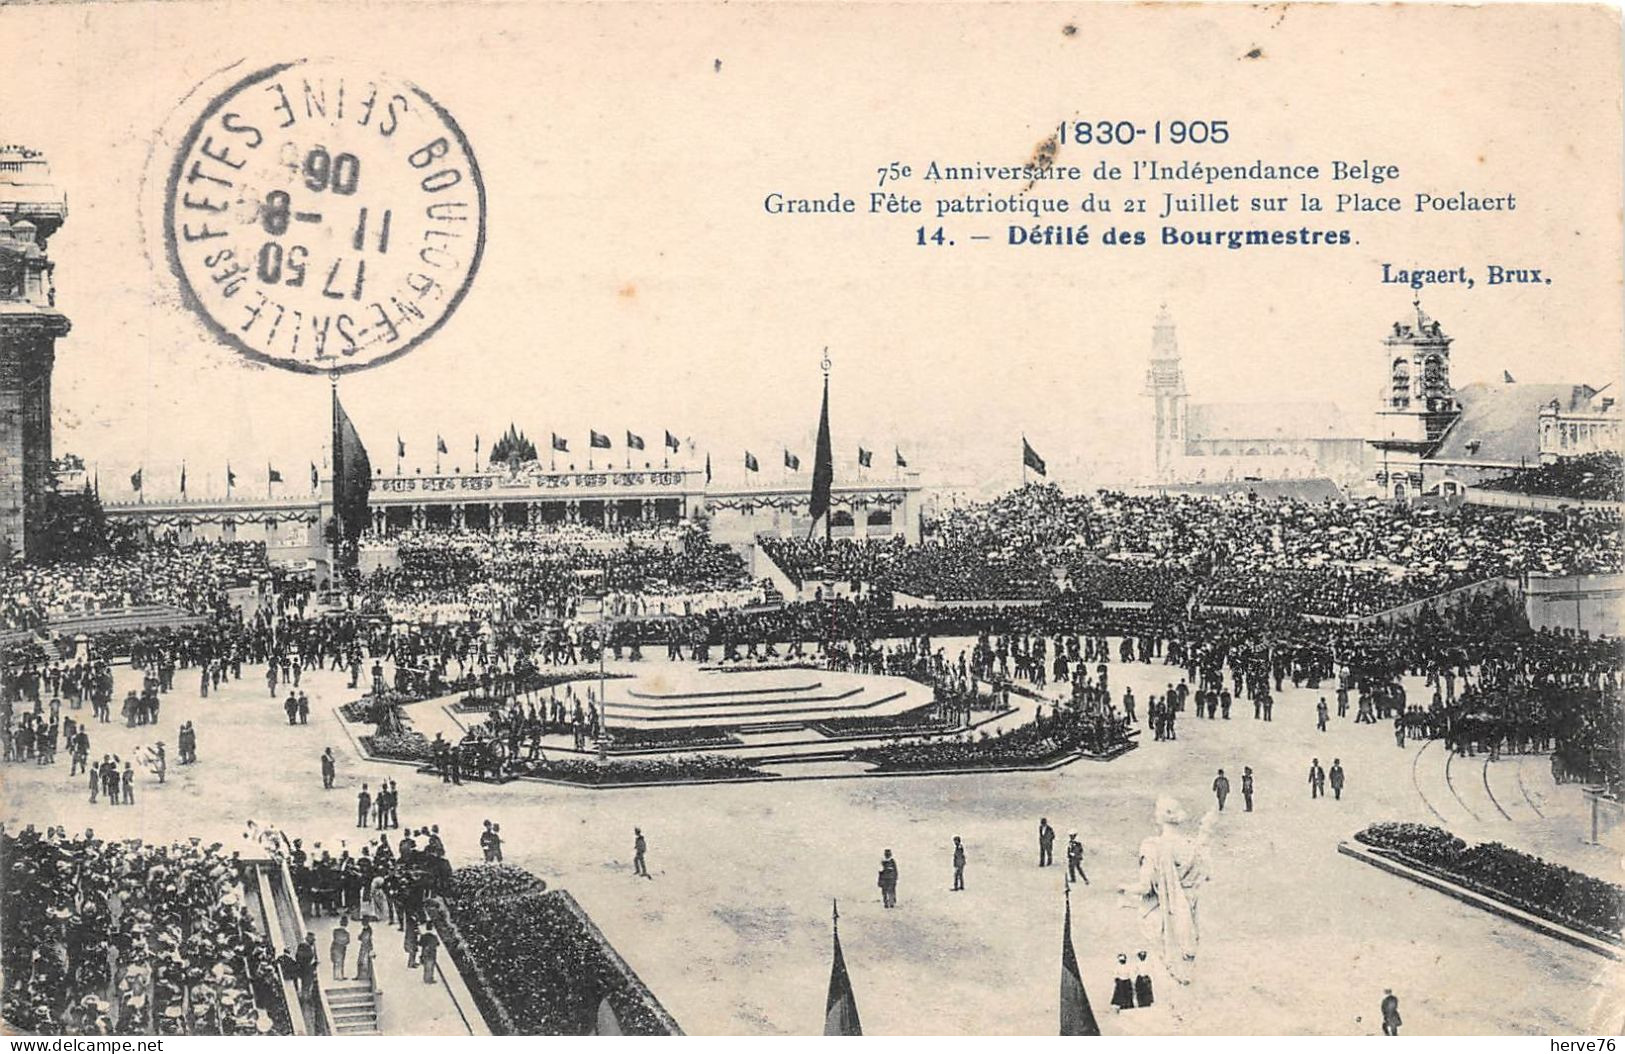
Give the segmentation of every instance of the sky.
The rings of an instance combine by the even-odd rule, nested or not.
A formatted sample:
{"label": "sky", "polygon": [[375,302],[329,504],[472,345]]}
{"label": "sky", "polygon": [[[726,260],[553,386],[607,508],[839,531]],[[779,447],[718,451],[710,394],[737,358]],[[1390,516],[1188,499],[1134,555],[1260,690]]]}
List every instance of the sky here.
{"label": "sky", "polygon": [[[328,440],[327,381],[256,365],[219,343],[180,297],[162,251],[162,183],[182,131],[225,76],[311,55],[332,55],[417,82],[458,120],[483,171],[488,205],[486,254],[465,301],[434,338],[399,360],[343,379],[340,392],[377,464],[392,472],[395,436],[408,444],[407,472],[432,466],[436,434],[463,470],[513,421],[540,442],[553,430],[585,448],[587,430],[642,433],[653,452],[667,428],[712,454],[719,478],[739,478],[746,448],[775,471],[786,445],[810,467],[825,347],[832,362],[833,431],[839,461],[866,445],[887,465],[894,445],[934,481],[1018,482],[1025,434],[1067,486],[1089,486],[1144,450],[1148,427],[1141,389],[1155,315],[1164,303],[1176,324],[1193,401],[1331,401],[1355,412],[1373,409],[1387,369],[1381,338],[1410,312],[1411,290],[1378,282],[1380,267],[1542,266],[1551,285],[1428,289],[1422,306],[1454,336],[1454,380],[1612,382],[1621,364],[1618,25],[1599,9],[1357,10],[976,5],[643,5],[94,3],[9,9],[0,19],[14,62],[0,63],[0,139],[44,150],[69,201],[69,222],[51,242],[59,301],[74,329],[57,347],[54,444],[99,466],[106,498],[140,465],[154,494],[173,487],[184,458],[193,494],[223,489],[225,467],[273,465],[302,480]],[[955,246],[916,245],[920,217],[862,215],[880,165],[1023,164],[1063,118],[1227,119],[1232,139],[1221,149],[1059,147],[1058,163],[1192,158],[1215,163],[1373,161],[1401,166],[1393,191],[1518,195],[1514,213],[1332,216],[1359,244],[1335,250],[1008,247],[1000,219],[945,219]],[[857,216],[770,216],[761,202],[771,194],[855,197]],[[1142,193],[1156,210],[1161,187],[1086,183],[1071,192]],[[944,190],[913,179],[904,189],[929,200]],[[1094,231],[1128,218],[1092,217]]]}

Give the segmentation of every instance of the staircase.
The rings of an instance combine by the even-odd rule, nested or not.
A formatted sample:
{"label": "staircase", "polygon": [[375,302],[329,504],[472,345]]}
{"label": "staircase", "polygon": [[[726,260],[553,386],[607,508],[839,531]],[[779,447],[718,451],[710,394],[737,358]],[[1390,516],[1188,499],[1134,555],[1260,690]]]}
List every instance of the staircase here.
{"label": "staircase", "polygon": [[372,986],[366,983],[340,983],[330,982],[323,985],[323,993],[330,1011],[333,1033],[340,1035],[379,1035],[376,993]]}

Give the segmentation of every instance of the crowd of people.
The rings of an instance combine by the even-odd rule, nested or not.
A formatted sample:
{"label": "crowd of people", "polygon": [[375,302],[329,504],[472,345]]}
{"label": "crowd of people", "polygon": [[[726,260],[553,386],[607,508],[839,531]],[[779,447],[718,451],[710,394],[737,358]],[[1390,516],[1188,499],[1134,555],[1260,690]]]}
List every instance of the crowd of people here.
{"label": "crowd of people", "polygon": [[240,861],[218,844],[149,845],[138,841],[105,841],[89,830],[75,837],[54,826],[41,833],[31,826],[13,834],[0,828],[0,960],[4,965],[3,1015],[8,1024],[22,1032],[67,1035],[197,1034],[261,1034],[289,1032],[286,1009],[276,990],[279,978],[275,952],[258,932],[248,909]]}
{"label": "crowd of people", "polygon": [[1530,495],[1596,501],[1625,502],[1625,467],[1619,452],[1609,451],[1560,459],[1550,464],[1522,469],[1502,478],[1479,484],[1478,489]]}
{"label": "crowd of people", "polygon": [[162,604],[193,613],[217,612],[226,602],[226,589],[251,585],[271,578],[263,543],[181,543],[169,540],[156,542],[129,556],[106,555],[84,562],[41,565],[16,563],[0,566],[0,630],[37,630],[53,619],[102,613],[145,604]]}
{"label": "crowd of people", "polygon": [[1618,513],[1594,509],[1538,514],[1465,505],[1446,508],[1379,501],[1317,502],[1249,496],[1132,495],[1110,492],[1064,496],[1055,486],[1029,485],[992,501],[955,508],[940,520],[924,546],[888,541],[763,540],[763,548],[796,584],[824,579],[919,596],[958,600],[1025,600],[1071,591],[1102,601],[1142,602],[1169,607],[1191,604],[1330,617],[1363,617],[1491,578],[1620,571],[1621,523]]}
{"label": "crowd of people", "polygon": [[584,534],[586,528],[548,526],[490,530],[452,529],[406,533],[394,539],[394,565],[367,573],[359,588],[361,609],[386,612],[396,617],[438,612],[449,622],[474,615],[507,619],[572,618],[582,598],[612,595],[641,597],[688,596],[745,589],[751,584],[743,559],[730,547],[713,544],[695,529],[660,528],[632,534]]}

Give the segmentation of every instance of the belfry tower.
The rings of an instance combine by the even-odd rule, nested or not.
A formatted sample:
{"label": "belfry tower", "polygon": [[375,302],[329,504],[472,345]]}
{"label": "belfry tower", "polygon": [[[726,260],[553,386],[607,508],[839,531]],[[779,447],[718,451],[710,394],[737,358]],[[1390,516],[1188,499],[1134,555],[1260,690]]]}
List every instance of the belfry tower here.
{"label": "belfry tower", "polygon": [[1186,452],[1187,395],[1174,325],[1164,305],[1159,311],[1153,327],[1152,351],[1142,394],[1152,400],[1153,439],[1152,468],[1155,480],[1169,479],[1176,463]]}
{"label": "belfry tower", "polygon": [[37,550],[42,508],[51,485],[52,465],[51,416],[51,381],[56,340],[69,332],[70,322],[55,306],[55,291],[46,243],[67,218],[66,196],[50,182],[48,164],[39,152],[15,145],[0,145],[0,561]]}
{"label": "belfry tower", "polygon": [[1403,500],[1421,495],[1423,488],[1422,458],[1433,449],[1460,411],[1450,379],[1450,349],[1453,339],[1421,309],[1419,298],[1412,303],[1416,321],[1396,321],[1382,343],[1387,380],[1379,396],[1379,436],[1371,441],[1377,450],[1376,488],[1389,497]]}

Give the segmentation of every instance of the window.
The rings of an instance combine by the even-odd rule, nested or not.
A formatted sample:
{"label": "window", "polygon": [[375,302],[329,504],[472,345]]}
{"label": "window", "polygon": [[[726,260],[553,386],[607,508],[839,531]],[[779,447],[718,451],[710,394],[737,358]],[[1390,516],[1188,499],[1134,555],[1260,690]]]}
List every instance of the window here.
{"label": "window", "polygon": [[1407,409],[1410,402],[1410,370],[1409,363],[1403,358],[1394,359],[1392,370],[1392,383],[1391,406],[1395,409]]}

